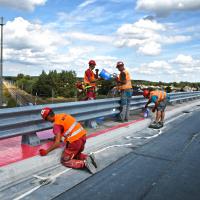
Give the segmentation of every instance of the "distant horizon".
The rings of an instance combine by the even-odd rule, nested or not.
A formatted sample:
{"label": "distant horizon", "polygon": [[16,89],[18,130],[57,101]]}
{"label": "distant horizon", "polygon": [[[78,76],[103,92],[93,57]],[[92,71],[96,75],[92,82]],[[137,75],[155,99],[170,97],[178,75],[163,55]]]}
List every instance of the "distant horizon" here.
{"label": "distant horizon", "polygon": [[[158,81],[144,80],[137,80],[139,79],[136,80],[132,79],[132,81],[143,81],[152,82],[159,83],[160,82],[169,84],[170,83],[199,83],[200,85],[200,81],[198,82],[192,82],[186,81],[174,82],[170,82]],[[17,76],[3,76],[3,78],[8,77],[6,78],[11,77],[17,78]],[[31,77],[38,77],[41,75],[36,76],[32,76],[27,74],[22,74],[25,75],[26,76],[27,75]],[[85,77],[78,77],[77,75],[77,78],[79,78],[83,79]],[[23,73],[19,73],[21,74]]]}

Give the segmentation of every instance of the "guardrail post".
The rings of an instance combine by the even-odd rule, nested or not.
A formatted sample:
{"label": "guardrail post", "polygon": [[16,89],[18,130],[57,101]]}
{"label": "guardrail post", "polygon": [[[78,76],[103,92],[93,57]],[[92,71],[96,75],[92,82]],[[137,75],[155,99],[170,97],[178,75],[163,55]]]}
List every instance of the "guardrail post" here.
{"label": "guardrail post", "polygon": [[36,133],[29,133],[31,134],[23,135],[22,138],[22,144],[27,144],[32,146],[36,146],[40,144],[40,140]]}

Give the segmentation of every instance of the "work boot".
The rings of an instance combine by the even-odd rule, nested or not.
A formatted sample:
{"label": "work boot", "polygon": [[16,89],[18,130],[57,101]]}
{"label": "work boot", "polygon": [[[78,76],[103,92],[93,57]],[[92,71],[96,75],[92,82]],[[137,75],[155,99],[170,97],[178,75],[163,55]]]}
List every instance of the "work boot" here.
{"label": "work boot", "polygon": [[151,127],[155,129],[160,129],[162,126],[158,123],[156,123],[156,124]]}
{"label": "work boot", "polygon": [[95,167],[96,169],[98,166],[94,153],[90,153],[89,156],[91,159],[92,163]]}
{"label": "work boot", "polygon": [[149,128],[158,129],[162,127],[160,124],[154,121],[153,123],[149,125]]}
{"label": "work boot", "polygon": [[90,173],[95,174],[96,173],[96,169],[92,162],[92,160],[89,155],[84,162],[85,162],[85,165],[87,169],[88,169]]}
{"label": "work boot", "polygon": [[157,123],[158,122],[154,121],[150,124],[153,126],[157,125]]}
{"label": "work boot", "polygon": [[162,128],[164,126],[164,122],[162,121],[160,121],[159,124]]}

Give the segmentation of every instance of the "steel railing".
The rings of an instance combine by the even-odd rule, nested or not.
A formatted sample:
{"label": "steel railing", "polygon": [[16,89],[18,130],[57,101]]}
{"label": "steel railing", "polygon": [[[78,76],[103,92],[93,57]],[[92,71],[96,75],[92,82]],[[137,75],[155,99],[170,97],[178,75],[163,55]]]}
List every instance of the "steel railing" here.
{"label": "steel railing", "polygon": [[[88,101],[84,101],[64,103],[51,104],[45,105],[29,106],[12,108],[4,109],[0,109],[0,139],[2,139],[22,135],[28,135],[35,134],[36,132],[52,128],[52,124],[45,121],[41,119],[40,112],[43,107],[47,106],[52,108],[56,113],[60,113],[64,112],[72,115],[79,121],[83,121],[102,117],[111,116],[117,115],[120,111],[119,112],[120,104],[120,98],[110,98],[106,99],[94,100]],[[190,92],[170,93],[170,101],[171,103],[175,102],[179,102],[185,100],[189,100],[197,98],[200,98],[200,91],[195,92]],[[131,110],[135,110],[138,109],[143,108],[147,100],[140,96],[134,96],[131,100]]]}

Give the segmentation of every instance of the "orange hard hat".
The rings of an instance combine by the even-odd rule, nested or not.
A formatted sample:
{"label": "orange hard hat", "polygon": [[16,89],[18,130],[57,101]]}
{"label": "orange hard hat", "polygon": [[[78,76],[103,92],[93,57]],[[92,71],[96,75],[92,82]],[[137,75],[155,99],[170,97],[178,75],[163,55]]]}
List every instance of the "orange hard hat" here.
{"label": "orange hard hat", "polygon": [[91,65],[96,65],[96,62],[94,60],[90,60],[88,64]]}
{"label": "orange hard hat", "polygon": [[149,90],[145,89],[143,92],[143,96],[146,97],[148,97],[149,93]]}
{"label": "orange hard hat", "polygon": [[44,120],[46,120],[46,119],[48,116],[52,111],[52,109],[48,107],[46,107],[41,110],[41,115]]}

